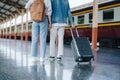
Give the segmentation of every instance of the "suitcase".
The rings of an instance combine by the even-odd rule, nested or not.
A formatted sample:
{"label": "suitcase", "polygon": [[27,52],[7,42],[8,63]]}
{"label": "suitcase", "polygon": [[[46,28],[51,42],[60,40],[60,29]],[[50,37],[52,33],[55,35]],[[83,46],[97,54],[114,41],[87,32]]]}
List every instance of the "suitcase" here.
{"label": "suitcase", "polygon": [[70,27],[71,36],[72,34],[71,48],[72,48],[74,57],[76,62],[91,62],[92,59],[94,59],[93,53],[91,48],[90,43],[87,37],[79,37],[79,35],[77,29],[78,28],[75,28],[76,34],[77,32],[77,37],[75,37],[73,36],[73,32],[71,28]]}

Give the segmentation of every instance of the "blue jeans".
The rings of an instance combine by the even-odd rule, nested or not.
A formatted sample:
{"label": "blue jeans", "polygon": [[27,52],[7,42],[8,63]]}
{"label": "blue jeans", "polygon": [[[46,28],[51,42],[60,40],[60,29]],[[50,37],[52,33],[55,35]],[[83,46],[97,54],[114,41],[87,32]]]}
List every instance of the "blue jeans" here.
{"label": "blue jeans", "polygon": [[32,40],[31,51],[32,57],[37,57],[38,49],[38,39],[40,33],[40,57],[43,58],[45,57],[46,49],[46,40],[48,29],[48,20],[47,15],[44,20],[41,22],[34,22],[33,20],[32,27]]}

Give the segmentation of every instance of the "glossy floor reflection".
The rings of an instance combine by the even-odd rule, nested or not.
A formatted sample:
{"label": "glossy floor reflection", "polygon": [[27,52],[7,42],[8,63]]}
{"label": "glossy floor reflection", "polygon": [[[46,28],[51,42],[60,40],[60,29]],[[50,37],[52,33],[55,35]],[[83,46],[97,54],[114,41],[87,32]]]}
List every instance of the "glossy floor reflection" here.
{"label": "glossy floor reflection", "polygon": [[[5,39],[0,39],[0,80],[120,80],[120,49],[105,49],[103,48],[98,51],[97,55],[97,59],[93,66],[89,65],[77,64],[74,62],[74,57],[73,59],[72,51],[69,45],[65,45],[65,49],[64,53],[63,61],[59,62],[57,61],[51,62],[48,60],[46,60],[44,64],[43,64],[39,62],[32,63],[30,60],[31,60],[30,55],[30,48],[31,42],[19,41],[18,39],[17,41]],[[46,59],[49,55],[49,43],[47,46]],[[38,46],[39,48],[39,45]]]}

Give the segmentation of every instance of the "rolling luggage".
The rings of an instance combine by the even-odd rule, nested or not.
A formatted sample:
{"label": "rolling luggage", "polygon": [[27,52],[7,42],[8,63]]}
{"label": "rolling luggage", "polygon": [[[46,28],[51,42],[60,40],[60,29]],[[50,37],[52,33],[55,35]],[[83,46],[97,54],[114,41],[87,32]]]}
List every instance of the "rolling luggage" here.
{"label": "rolling luggage", "polygon": [[74,57],[76,62],[91,62],[92,59],[94,59],[93,53],[91,48],[90,43],[87,37],[79,37],[79,35],[77,29],[78,28],[75,28],[76,34],[77,32],[77,37],[75,37],[73,36],[73,32],[71,28],[70,31],[72,36],[71,47],[72,48]]}

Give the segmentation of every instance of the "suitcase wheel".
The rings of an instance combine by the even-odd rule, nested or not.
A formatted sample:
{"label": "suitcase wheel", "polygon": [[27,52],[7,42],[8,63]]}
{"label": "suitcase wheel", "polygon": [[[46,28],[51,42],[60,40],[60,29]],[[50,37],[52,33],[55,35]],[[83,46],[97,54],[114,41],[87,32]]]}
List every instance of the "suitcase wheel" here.
{"label": "suitcase wheel", "polygon": [[79,62],[83,61],[82,60],[81,58],[78,58],[74,61]]}

